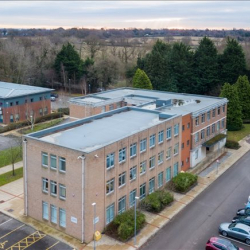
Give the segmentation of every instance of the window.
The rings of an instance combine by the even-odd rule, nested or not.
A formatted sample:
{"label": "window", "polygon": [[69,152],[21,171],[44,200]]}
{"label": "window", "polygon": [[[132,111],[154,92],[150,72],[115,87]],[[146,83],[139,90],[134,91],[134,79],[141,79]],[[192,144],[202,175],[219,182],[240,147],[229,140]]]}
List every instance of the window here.
{"label": "window", "polygon": [[212,133],[215,133],[215,124],[212,124]]}
{"label": "window", "polygon": [[151,148],[155,146],[155,134],[150,136],[150,140],[149,145],[150,143],[149,147]]}
{"label": "window", "polygon": [[205,130],[203,130],[205,129],[201,130],[201,140],[205,138]]}
{"label": "window", "polygon": [[163,172],[162,172],[158,174],[158,188],[162,187],[163,185]]}
{"label": "window", "polygon": [[164,138],[164,131],[160,131],[159,133],[158,131],[158,142],[159,144],[163,142]]}
{"label": "window", "polygon": [[54,155],[50,155],[50,165],[51,169],[56,169],[57,167],[57,157]]}
{"label": "window", "polygon": [[51,222],[57,224],[57,207],[53,205],[49,206],[51,207]]}
{"label": "window", "polygon": [[154,193],[155,187],[155,177],[154,177],[150,179],[149,182],[149,193],[150,195],[153,191]]}
{"label": "window", "polygon": [[190,142],[190,140],[187,140],[187,146],[189,146]]}
{"label": "window", "polygon": [[150,157],[149,162],[149,169],[151,169],[155,167],[155,156],[151,156],[153,157]]}
{"label": "window", "polygon": [[225,126],[225,118],[222,119],[221,127],[224,128]]}
{"label": "window", "polygon": [[174,165],[174,167],[173,171],[174,171],[173,175],[174,177],[177,176],[178,172],[178,163],[177,161]]}
{"label": "window", "polygon": [[171,179],[171,167],[168,167],[166,170],[166,182],[170,181]]}
{"label": "window", "polygon": [[144,161],[140,163],[140,175],[144,174],[146,171],[146,161]]}
{"label": "window", "polygon": [[182,143],[181,148],[184,149],[184,143]]}
{"label": "window", "polygon": [[10,102],[10,106],[13,106],[13,102]]}
{"label": "window", "polygon": [[19,105],[19,101],[16,101],[16,105]]}
{"label": "window", "polygon": [[42,97],[39,97],[40,102],[42,99]]}
{"label": "window", "polygon": [[64,209],[60,208],[59,211],[59,225],[62,227],[66,228],[66,211]]}
{"label": "window", "polygon": [[48,167],[48,154],[43,152],[42,153],[42,166],[47,167]]}
{"label": "window", "polygon": [[177,136],[179,133],[179,124],[175,124],[174,127],[174,136]]}
{"label": "window", "polygon": [[46,106],[44,109],[44,115],[48,114],[48,108]]}
{"label": "window", "polygon": [[196,150],[195,153],[195,159],[198,159],[198,150]]}
{"label": "window", "polygon": [[217,111],[218,113],[216,114],[220,115],[220,107],[218,107]]}
{"label": "window", "polygon": [[207,114],[207,119],[209,122],[210,118],[210,111],[208,111]]}
{"label": "window", "polygon": [[223,112],[225,112],[225,103],[222,107]]}
{"label": "window", "polygon": [[171,139],[172,129],[170,126],[169,128],[167,128],[166,134],[166,138],[169,139]]}
{"label": "window", "polygon": [[66,172],[66,159],[63,157],[59,157],[59,170],[62,172]]}
{"label": "window", "polygon": [[210,136],[210,126],[208,126],[207,129],[207,136]]}
{"label": "window", "polygon": [[43,113],[43,109],[41,107],[39,110],[39,114],[42,115]]}
{"label": "window", "polygon": [[135,166],[131,168],[130,169],[130,180],[135,180],[136,178],[136,166]]}
{"label": "window", "polygon": [[124,186],[126,182],[126,172],[124,172],[120,174],[119,177],[119,187]]}
{"label": "window", "polygon": [[117,103],[116,105],[117,109],[121,107],[121,103]]}
{"label": "window", "polygon": [[111,193],[114,191],[114,178],[106,182],[106,194],[110,194]]}
{"label": "window", "polygon": [[195,142],[196,144],[199,140],[199,133],[198,131],[195,135]]}
{"label": "window", "polygon": [[124,162],[126,159],[126,147],[125,147],[119,150],[119,163]]}
{"label": "window", "polygon": [[113,167],[114,167],[114,160],[115,154],[113,153],[109,154],[106,156],[106,168],[109,169]]}
{"label": "window", "polygon": [[120,214],[124,212],[125,212],[126,208],[126,196],[124,196],[118,200],[118,214]]}
{"label": "window", "polygon": [[107,112],[106,111],[106,106],[102,106],[101,110],[102,108],[101,113]]}
{"label": "window", "polygon": [[136,156],[137,146],[135,142],[134,144],[130,145],[130,157],[132,157]]}
{"label": "window", "polygon": [[215,117],[215,109],[213,109],[212,112],[212,117]]}
{"label": "window", "polygon": [[217,124],[217,131],[221,130],[220,129],[220,121],[218,121]]}
{"label": "window", "polygon": [[182,125],[182,131],[186,130],[185,129],[185,125]]}
{"label": "window", "polygon": [[14,122],[14,117],[12,113],[10,116],[10,122]]}
{"label": "window", "polygon": [[50,191],[51,195],[56,196],[57,194],[57,182],[51,180],[50,183]]}
{"label": "window", "polygon": [[113,110],[114,109],[114,105],[112,104],[110,104],[109,107],[109,111]]}
{"label": "window", "polygon": [[147,143],[147,139],[146,138],[140,141],[140,152],[145,152],[146,150]]}
{"label": "window", "polygon": [[61,199],[65,200],[66,198],[66,186],[61,184],[59,184],[59,195],[60,199]]}
{"label": "window", "polygon": [[133,207],[135,204],[136,190],[137,189],[135,189],[131,191],[130,194],[129,199],[129,203],[130,207]]}
{"label": "window", "polygon": [[163,162],[163,151],[159,153],[158,154],[158,165],[162,164]]}
{"label": "window", "polygon": [[169,147],[166,153],[166,159],[170,159],[171,157],[171,151],[172,149],[173,148]]}
{"label": "window", "polygon": [[43,201],[42,204],[42,218],[46,220],[49,220],[48,205],[48,203]]}
{"label": "window", "polygon": [[177,155],[179,152],[179,143],[176,143],[174,147],[174,155]]}
{"label": "window", "polygon": [[144,197],[145,199],[146,193],[146,183],[145,183],[141,185],[140,186],[140,199],[141,201]]}
{"label": "window", "polygon": [[198,126],[199,124],[199,117],[196,117],[195,120],[195,125]]}
{"label": "window", "polygon": [[35,100],[32,98],[31,97],[30,102],[33,102]]}
{"label": "window", "polygon": [[187,126],[188,130],[190,127],[190,123],[188,123]]}
{"label": "window", "polygon": [[48,179],[46,178],[42,178],[42,190],[43,192],[48,193]]}
{"label": "window", "polygon": [[189,157],[186,158],[186,163],[190,162],[189,161]]}
{"label": "window", "polygon": [[108,224],[113,221],[114,217],[114,203],[110,205],[106,208],[106,224]]}
{"label": "window", "polygon": [[202,114],[201,117],[201,123],[204,123],[205,121],[205,114]]}
{"label": "window", "polygon": [[19,121],[20,117],[19,114],[15,114],[15,121]]}

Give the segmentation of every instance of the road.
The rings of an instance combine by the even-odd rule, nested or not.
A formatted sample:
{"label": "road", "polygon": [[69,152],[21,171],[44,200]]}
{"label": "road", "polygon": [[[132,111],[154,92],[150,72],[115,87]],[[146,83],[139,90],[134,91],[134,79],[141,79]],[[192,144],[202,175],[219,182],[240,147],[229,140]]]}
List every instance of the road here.
{"label": "road", "polygon": [[[219,236],[218,231],[219,224],[223,222],[230,222],[236,213],[237,209],[242,208],[247,201],[247,199],[250,194],[250,152],[249,152],[244,156],[222,175],[193,201],[164,227],[145,245],[140,249],[147,250],[198,250],[205,249],[205,245],[208,239],[212,236]],[[234,241],[234,244],[245,249],[250,249],[250,247]]]}

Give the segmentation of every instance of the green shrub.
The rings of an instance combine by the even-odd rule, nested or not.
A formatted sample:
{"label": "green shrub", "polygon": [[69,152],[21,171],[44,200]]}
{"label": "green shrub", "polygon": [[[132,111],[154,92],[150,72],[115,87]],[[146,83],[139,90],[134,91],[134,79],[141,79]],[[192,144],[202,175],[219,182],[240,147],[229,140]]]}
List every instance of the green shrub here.
{"label": "green shrub", "polygon": [[181,192],[186,192],[192,185],[196,183],[198,178],[197,175],[194,175],[190,173],[180,173],[172,179],[172,182],[175,190]]}
{"label": "green shrub", "polygon": [[8,124],[8,125],[2,128],[0,128],[0,133],[2,133],[16,129],[21,128],[25,126],[27,126],[31,123],[27,120],[25,121],[17,122]]}
{"label": "green shrub", "polygon": [[65,115],[69,115],[69,108],[59,108],[57,111],[64,114]]}
{"label": "green shrub", "polygon": [[225,146],[226,148],[235,149],[239,149],[240,147],[239,143],[236,141],[231,140],[227,140]]}
{"label": "green shrub", "polygon": [[40,117],[38,117],[35,119],[35,123],[45,122],[46,121],[62,117],[63,115],[62,113],[56,112],[55,113],[51,113]]}

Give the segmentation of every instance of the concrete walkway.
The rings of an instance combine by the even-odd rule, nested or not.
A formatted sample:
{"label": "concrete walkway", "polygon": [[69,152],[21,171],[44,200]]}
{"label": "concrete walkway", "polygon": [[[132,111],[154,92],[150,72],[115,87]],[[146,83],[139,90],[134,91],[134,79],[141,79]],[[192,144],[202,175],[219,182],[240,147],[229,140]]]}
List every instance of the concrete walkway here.
{"label": "concrete walkway", "polygon": [[[219,168],[213,166],[207,173],[198,177],[198,185],[196,186],[190,191],[184,195],[182,194],[174,193],[174,201],[171,206],[166,208],[158,214],[154,214],[142,211],[146,216],[146,226],[137,234],[137,244],[135,247],[133,238],[124,243],[117,241],[104,234],[103,234],[101,239],[96,244],[96,249],[102,250],[131,249],[135,249],[140,247],[152,237],[176,215],[198,196],[202,192],[218,178],[222,174],[244,155],[250,150],[250,144],[246,140],[247,138],[239,142],[242,148],[235,150],[228,150],[229,154],[220,163]],[[54,229],[42,223],[23,215],[24,210],[23,193],[23,180],[21,179],[1,187],[0,188],[0,211],[23,222],[32,226],[39,230],[40,230],[78,249],[93,249],[94,245],[92,241],[88,244],[83,244],[78,240]],[[93,231],[93,228],[88,229]]]}
{"label": "concrete walkway", "polygon": [[[10,171],[12,171],[12,165],[8,165],[4,167],[1,167],[0,170],[0,175]],[[19,161],[21,162],[18,162],[14,164],[14,168],[17,169],[23,167],[23,161]]]}

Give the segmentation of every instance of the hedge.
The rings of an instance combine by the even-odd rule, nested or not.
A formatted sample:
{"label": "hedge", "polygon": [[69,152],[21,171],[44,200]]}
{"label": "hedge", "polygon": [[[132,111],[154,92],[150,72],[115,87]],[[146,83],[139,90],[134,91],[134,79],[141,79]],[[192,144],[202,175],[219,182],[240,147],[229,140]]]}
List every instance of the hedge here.
{"label": "hedge", "polygon": [[226,148],[235,149],[239,149],[240,147],[239,143],[236,141],[231,140],[227,140],[225,146]]}
{"label": "hedge", "polygon": [[59,108],[57,111],[64,114],[65,115],[69,115],[69,108]]}
{"label": "hedge", "polygon": [[171,179],[173,184],[174,190],[181,192],[185,192],[190,189],[190,187],[196,183],[197,183],[198,176],[190,173],[179,173],[178,175]]}
{"label": "hedge", "polygon": [[172,194],[165,190],[158,190],[153,193],[149,194],[144,200],[142,200],[140,204],[141,208],[146,210],[150,212],[155,212],[157,213],[164,209],[164,208],[174,200],[174,198]]}

